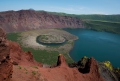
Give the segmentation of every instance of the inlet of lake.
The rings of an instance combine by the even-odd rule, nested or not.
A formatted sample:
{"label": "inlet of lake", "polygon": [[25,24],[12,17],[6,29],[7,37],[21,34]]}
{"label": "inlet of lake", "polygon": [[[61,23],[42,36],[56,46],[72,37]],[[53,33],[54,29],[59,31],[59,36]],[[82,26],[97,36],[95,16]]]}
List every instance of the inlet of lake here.
{"label": "inlet of lake", "polygon": [[78,29],[62,29],[68,32],[77,36],[78,36],[79,39],[74,42],[74,44],[73,49],[69,52],[71,53],[69,53],[72,59],[77,62],[78,61],[84,56],[90,57],[94,57],[96,60],[101,62],[106,61],[110,61],[114,67],[120,67],[120,60],[119,62],[120,58],[120,34],[116,34],[105,32],[100,32],[92,30],[82,29],[76,28]]}

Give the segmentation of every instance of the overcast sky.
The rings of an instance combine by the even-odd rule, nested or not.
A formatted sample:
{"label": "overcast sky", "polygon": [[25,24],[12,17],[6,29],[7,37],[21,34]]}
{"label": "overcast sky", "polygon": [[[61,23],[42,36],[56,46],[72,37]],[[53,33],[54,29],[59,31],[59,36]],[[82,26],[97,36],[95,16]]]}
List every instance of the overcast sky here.
{"label": "overcast sky", "polygon": [[29,9],[31,8],[35,10],[42,10],[56,12],[63,12],[73,14],[120,14],[120,0],[0,0],[0,11],[2,11],[15,10],[15,11],[23,9]]}

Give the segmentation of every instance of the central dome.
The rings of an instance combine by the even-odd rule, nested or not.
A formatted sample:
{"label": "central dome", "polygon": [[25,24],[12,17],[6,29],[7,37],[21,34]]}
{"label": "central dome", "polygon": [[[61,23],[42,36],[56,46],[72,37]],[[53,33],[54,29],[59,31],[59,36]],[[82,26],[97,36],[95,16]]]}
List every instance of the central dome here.
{"label": "central dome", "polygon": [[38,41],[44,43],[62,43],[66,41],[67,40],[63,37],[59,35],[52,35],[44,34],[46,35],[42,35],[38,36]]}

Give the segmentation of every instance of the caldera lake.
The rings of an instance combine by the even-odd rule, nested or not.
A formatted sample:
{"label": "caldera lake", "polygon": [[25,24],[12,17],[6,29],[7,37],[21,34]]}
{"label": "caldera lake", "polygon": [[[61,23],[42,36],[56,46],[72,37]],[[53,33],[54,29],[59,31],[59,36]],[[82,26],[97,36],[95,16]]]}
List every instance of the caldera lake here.
{"label": "caldera lake", "polygon": [[72,59],[77,62],[78,61],[84,56],[90,57],[94,57],[96,60],[101,62],[106,61],[110,61],[114,67],[120,67],[120,60],[119,62],[120,58],[120,34],[116,34],[105,32],[98,32],[98,31],[83,29],[78,28],[74,29],[62,29],[68,32],[77,36],[78,36],[79,39],[74,42],[74,44],[73,49],[69,52],[71,53],[69,53]]}

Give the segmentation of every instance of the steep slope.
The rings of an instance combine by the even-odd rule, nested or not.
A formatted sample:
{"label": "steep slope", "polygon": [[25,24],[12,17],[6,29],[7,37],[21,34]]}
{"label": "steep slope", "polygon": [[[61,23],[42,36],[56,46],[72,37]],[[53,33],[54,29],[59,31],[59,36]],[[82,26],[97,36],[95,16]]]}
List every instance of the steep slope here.
{"label": "steep slope", "polygon": [[13,62],[13,65],[22,65],[33,66],[37,65],[36,66],[42,67],[42,64],[35,61],[31,52],[30,51],[26,52],[23,51],[18,43],[10,41],[8,41],[9,43],[10,51],[10,55]]}
{"label": "steep slope", "polygon": [[79,72],[77,68],[69,68],[63,55],[60,54],[60,56],[58,58],[57,66],[53,68],[46,68],[36,67],[38,68],[23,66],[19,66],[22,68],[20,69],[19,70],[18,66],[14,66],[13,78],[11,79],[14,81],[30,81],[28,80],[33,81],[106,81],[100,76],[96,61],[94,60],[96,59],[91,58],[90,61],[91,61],[90,64],[91,62],[90,67],[90,72],[85,74],[84,74],[80,72]]}
{"label": "steep slope", "polygon": [[[13,73],[13,77],[12,80],[15,81],[28,81],[26,80],[36,81],[39,77],[39,80],[37,81],[42,81],[43,78],[46,81],[61,81],[59,80],[66,81],[94,81],[92,80],[100,81],[104,81],[102,77],[100,75],[98,69],[97,62],[92,58],[90,59],[88,69],[90,66],[90,72],[89,72],[85,74],[84,74],[80,72],[79,72],[77,68],[69,68],[63,55],[60,54],[59,58],[58,56],[57,67],[51,68],[45,68],[41,67],[42,65],[41,66],[36,62],[34,60],[31,53],[30,52],[26,53],[22,51],[20,46],[16,43],[12,42],[8,42],[10,43],[10,51],[11,57],[13,61],[14,67]],[[32,67],[35,66],[39,69],[31,68],[29,67]],[[27,71],[24,70],[23,68],[26,68]],[[22,70],[20,70],[21,67]],[[27,72],[27,74],[25,73],[26,72]],[[35,75],[34,73],[35,71]],[[18,68],[19,67],[19,70]],[[34,78],[31,78],[32,77]]]}
{"label": "steep slope", "polygon": [[42,64],[37,62],[34,60],[31,52],[26,52],[22,51],[21,46],[17,43],[11,41],[7,41],[5,32],[1,29],[0,30],[0,81],[118,81],[119,76],[117,73],[118,77],[117,79],[116,75],[112,72],[111,74],[111,71],[106,66],[98,64],[98,62],[93,58],[86,58],[86,57],[79,61],[73,68],[69,67],[64,56],[61,53],[58,57],[58,60],[56,64],[56,66],[52,67],[43,67],[43,65]]}
{"label": "steep slope", "polygon": [[10,80],[12,77],[13,66],[11,61],[10,54],[10,49],[9,44],[6,39],[6,34],[1,28],[0,31],[0,81],[10,81]]}
{"label": "steep slope", "polygon": [[0,12],[0,25],[4,30],[8,32],[23,31],[36,29],[45,28],[63,28],[70,27],[68,28],[72,27],[70,28],[76,27],[80,27],[80,28],[84,27],[81,20],[78,18],[76,18],[68,16],[62,16],[50,14],[46,12],[43,11],[39,12],[32,10],[22,10],[18,11],[14,11]]}
{"label": "steep slope", "polygon": [[58,12],[48,12],[48,13],[57,15],[66,16],[70,16],[80,18],[86,20],[93,20],[106,21],[116,22],[120,22],[120,14],[107,15],[101,14],[83,14],[79,15],[75,14],[70,14]]}

